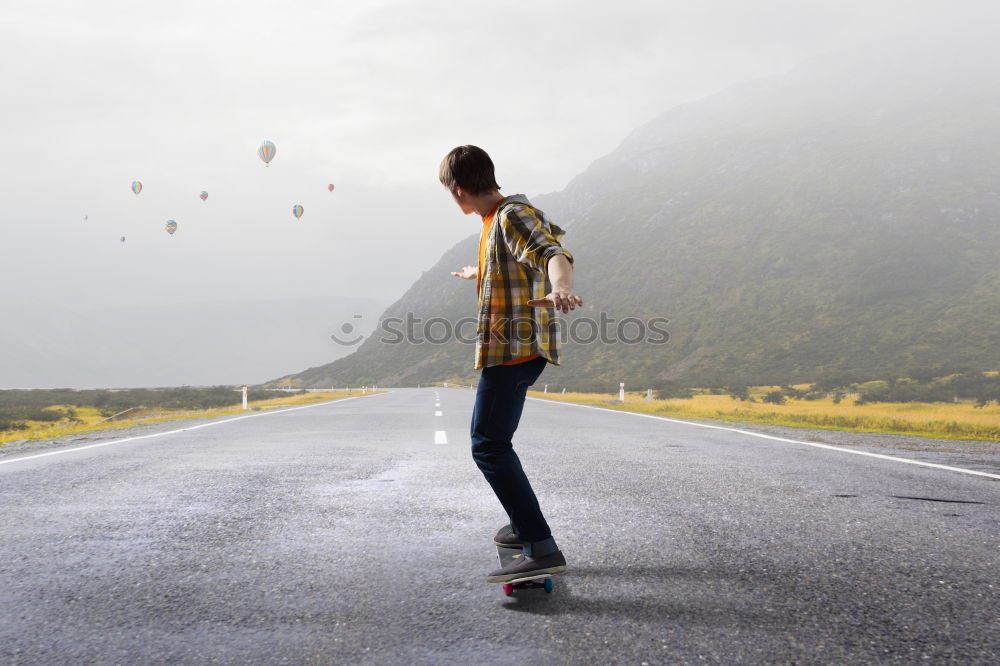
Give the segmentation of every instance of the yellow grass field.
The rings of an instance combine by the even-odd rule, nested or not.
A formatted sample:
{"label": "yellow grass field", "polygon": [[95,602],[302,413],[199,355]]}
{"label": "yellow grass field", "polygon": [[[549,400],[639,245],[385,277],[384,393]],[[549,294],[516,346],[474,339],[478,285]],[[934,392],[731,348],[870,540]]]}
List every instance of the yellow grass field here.
{"label": "yellow grass field", "polygon": [[[873,403],[856,406],[850,396],[836,404],[830,398],[811,401],[789,398],[784,405],[735,400],[728,395],[697,394],[689,399],[646,400],[646,393],[626,392],[624,405],[617,401],[618,394],[569,393],[564,394],[529,391],[529,396],[679,418],[738,421],[787,426],[912,435],[943,439],[986,440],[1000,443],[1000,406],[993,404],[978,409],[973,403]],[[757,396],[779,387],[756,387],[750,391],[752,396]]]}
{"label": "yellow grass field", "polygon": [[76,410],[77,418],[83,423],[56,423],[28,422],[29,430],[0,431],[0,445],[6,442],[30,439],[45,439],[100,430],[122,429],[137,425],[179,420],[245,414],[257,411],[307,404],[385,392],[376,390],[362,394],[358,389],[349,393],[345,391],[311,392],[305,394],[285,396],[266,400],[248,401],[248,410],[243,410],[241,403],[231,407],[202,410],[174,410],[154,409],[136,410],[123,417],[109,421],[96,408],[67,405],[51,405],[64,409],[72,407]]}

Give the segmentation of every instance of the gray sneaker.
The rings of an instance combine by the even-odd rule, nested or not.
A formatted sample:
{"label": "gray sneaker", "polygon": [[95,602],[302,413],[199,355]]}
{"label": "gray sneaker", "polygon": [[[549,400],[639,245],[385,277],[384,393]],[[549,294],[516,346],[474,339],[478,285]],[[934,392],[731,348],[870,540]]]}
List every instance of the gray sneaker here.
{"label": "gray sneaker", "polygon": [[523,547],[523,543],[518,536],[514,534],[512,527],[509,523],[499,530],[494,538],[495,545],[513,548]]}
{"label": "gray sneaker", "polygon": [[500,583],[538,575],[562,573],[566,571],[566,561],[560,550],[550,554],[536,558],[532,557],[516,556],[513,562],[504,567],[491,572],[485,580],[490,583]]}

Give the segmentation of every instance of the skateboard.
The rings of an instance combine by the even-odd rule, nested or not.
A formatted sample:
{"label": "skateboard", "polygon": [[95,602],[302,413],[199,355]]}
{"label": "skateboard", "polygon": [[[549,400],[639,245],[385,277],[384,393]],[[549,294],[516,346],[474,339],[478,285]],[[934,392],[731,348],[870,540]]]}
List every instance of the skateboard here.
{"label": "skateboard", "polygon": [[[506,596],[511,596],[515,590],[537,588],[544,588],[547,593],[551,593],[554,585],[552,578],[552,574],[541,574],[522,578],[515,579],[503,583],[503,590]],[[518,547],[507,547],[497,545],[497,550],[500,566],[504,567],[522,557],[522,549]]]}

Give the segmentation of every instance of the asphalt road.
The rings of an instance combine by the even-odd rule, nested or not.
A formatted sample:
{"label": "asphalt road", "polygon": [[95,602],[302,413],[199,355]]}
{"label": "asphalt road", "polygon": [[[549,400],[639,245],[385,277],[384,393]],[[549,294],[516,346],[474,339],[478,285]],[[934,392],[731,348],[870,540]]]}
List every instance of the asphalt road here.
{"label": "asphalt road", "polygon": [[246,417],[169,426],[159,435],[87,448],[63,445],[46,454],[0,458],[0,662],[11,664],[247,663],[252,664],[609,664],[796,663],[998,664],[1000,654],[1000,480],[736,432],[529,399],[514,442],[570,567],[550,595],[534,589],[505,598],[499,586],[483,582],[497,560],[491,537],[506,518],[470,457],[468,432],[474,394],[466,389],[410,389]]}

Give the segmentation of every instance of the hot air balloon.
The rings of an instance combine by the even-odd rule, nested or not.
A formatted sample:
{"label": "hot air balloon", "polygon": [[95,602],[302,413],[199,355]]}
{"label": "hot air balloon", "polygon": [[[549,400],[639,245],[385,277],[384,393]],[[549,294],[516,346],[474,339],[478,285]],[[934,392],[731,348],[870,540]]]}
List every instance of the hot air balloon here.
{"label": "hot air balloon", "polygon": [[268,166],[270,161],[272,160],[275,154],[276,150],[275,144],[268,140],[264,140],[258,148],[257,153],[261,160]]}
{"label": "hot air balloon", "polygon": [[86,221],[90,218],[86,215],[85,214],[83,218],[84,220],[85,221]]}
{"label": "hot air balloon", "polygon": [[177,228],[177,223],[173,220],[168,220],[165,226],[166,231],[171,235],[173,235]]}
{"label": "hot air balloon", "polygon": [[304,211],[303,207],[302,206],[298,204],[294,206],[292,210],[293,214],[296,218],[300,218]]}
{"label": "hot air balloon", "polygon": [[200,196],[201,200],[204,201],[208,198],[208,194],[207,191],[202,191],[199,196]]}
{"label": "hot air balloon", "polygon": [[329,184],[328,186],[328,190],[331,192],[333,192],[335,188],[334,184]]}
{"label": "hot air balloon", "polygon": [[137,180],[132,182],[131,187],[134,194],[137,195],[141,192],[142,188],[142,183]]}
{"label": "hot air balloon", "polygon": [[122,243],[124,243],[126,239],[125,236],[121,236],[120,241]]}

